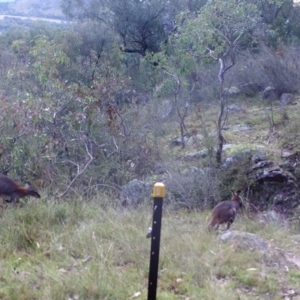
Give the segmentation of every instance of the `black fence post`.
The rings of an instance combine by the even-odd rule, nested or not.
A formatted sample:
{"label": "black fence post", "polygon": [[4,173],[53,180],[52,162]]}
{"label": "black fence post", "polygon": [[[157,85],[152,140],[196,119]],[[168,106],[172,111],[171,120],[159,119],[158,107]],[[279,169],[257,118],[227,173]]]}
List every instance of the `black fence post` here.
{"label": "black fence post", "polygon": [[160,244],[160,237],[161,227],[162,213],[163,199],[165,195],[165,187],[163,183],[156,183],[154,186],[152,195],[154,200],[153,209],[153,215],[151,235],[150,234],[151,239],[150,262],[149,272],[148,291],[148,300],[156,300],[157,283],[158,275],[159,256]]}

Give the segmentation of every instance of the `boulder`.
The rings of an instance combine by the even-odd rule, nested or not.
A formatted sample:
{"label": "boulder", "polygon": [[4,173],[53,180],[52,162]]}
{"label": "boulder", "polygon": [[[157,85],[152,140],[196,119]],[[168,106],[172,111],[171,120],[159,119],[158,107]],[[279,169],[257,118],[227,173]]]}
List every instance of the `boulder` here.
{"label": "boulder", "polygon": [[207,157],[207,156],[209,153],[208,149],[204,149],[196,152],[192,152],[185,155],[184,158],[185,161],[197,160],[198,159]]}
{"label": "boulder", "polygon": [[[182,146],[183,142],[182,144],[182,137],[178,137],[174,138],[171,142],[171,146]],[[183,138],[184,145],[185,144],[190,140],[188,139],[192,138],[188,135],[185,135]]]}
{"label": "boulder", "polygon": [[272,101],[277,100],[278,97],[277,92],[275,88],[271,86],[268,86],[263,90],[262,95],[262,99],[264,100],[268,100]]}
{"label": "boulder", "polygon": [[234,86],[232,86],[228,88],[224,88],[224,94],[229,97],[233,97],[232,98],[236,97],[241,93],[240,89]]}
{"label": "boulder", "polygon": [[137,179],[134,179],[128,183],[121,188],[120,198],[123,206],[130,207],[136,207],[141,203],[143,199],[148,198],[150,199],[153,186],[153,184],[144,182]]}
{"label": "boulder", "polygon": [[255,151],[252,156],[251,160],[253,163],[257,163],[261,161],[267,160],[267,154],[265,152],[259,151]]}
{"label": "boulder", "polygon": [[294,176],[290,173],[285,171],[278,166],[274,166],[276,167],[266,168],[264,168],[262,172],[258,172],[256,175],[256,180],[258,183],[273,182],[284,183],[291,182],[295,182],[296,180]]}
{"label": "boulder", "polygon": [[289,93],[283,93],[280,98],[280,104],[284,106],[287,105],[289,105],[294,104],[295,100],[295,96],[293,94]]}
{"label": "boulder", "polygon": [[234,104],[232,104],[227,107],[227,112],[230,113],[235,113],[244,111],[244,108],[242,106]]}
{"label": "boulder", "polygon": [[257,235],[252,233],[250,233],[234,230],[228,230],[219,236],[220,240],[224,242],[229,243],[236,248],[242,250],[250,251],[257,250],[263,251],[268,249],[268,244],[261,238]]}

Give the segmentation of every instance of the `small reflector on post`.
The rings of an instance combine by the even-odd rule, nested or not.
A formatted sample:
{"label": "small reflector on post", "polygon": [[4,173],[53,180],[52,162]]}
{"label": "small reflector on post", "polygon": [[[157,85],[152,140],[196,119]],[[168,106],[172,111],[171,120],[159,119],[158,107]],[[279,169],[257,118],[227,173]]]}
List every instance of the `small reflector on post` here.
{"label": "small reflector on post", "polygon": [[165,194],[165,185],[162,183],[155,183],[153,190],[152,197],[155,198],[164,198]]}

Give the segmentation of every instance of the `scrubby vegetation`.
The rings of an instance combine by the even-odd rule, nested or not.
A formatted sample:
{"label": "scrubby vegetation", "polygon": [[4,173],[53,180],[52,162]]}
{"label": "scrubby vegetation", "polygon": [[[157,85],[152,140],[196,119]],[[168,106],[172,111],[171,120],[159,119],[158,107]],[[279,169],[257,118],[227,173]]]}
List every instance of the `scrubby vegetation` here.
{"label": "scrubby vegetation", "polygon": [[[286,106],[278,110],[274,101],[284,93],[297,94],[299,78],[298,39],[298,21],[299,7],[290,1],[280,3],[268,1],[263,3],[233,1],[208,3],[174,2],[140,3],[136,6],[129,2],[123,10],[111,3],[83,3],[75,1],[62,1],[63,12],[74,22],[65,28],[44,23],[34,23],[28,26],[13,25],[1,35],[1,141],[1,171],[21,181],[30,180],[47,194],[59,196],[75,194],[86,197],[102,192],[117,198],[123,186],[133,179],[150,180],[165,180],[169,173],[170,184],[178,188],[173,200],[186,203],[188,208],[210,206],[228,195],[231,187],[225,182],[228,177],[220,177],[219,169],[229,153],[269,142],[280,152],[284,147],[297,151],[295,139],[284,132],[296,127],[292,114]],[[211,170],[208,182],[203,183],[200,190],[195,189],[193,175],[182,176],[181,171],[190,166]],[[245,175],[236,188],[245,189],[249,186]],[[189,159],[192,150],[200,153],[201,160]],[[233,142],[240,147],[226,151],[226,145]],[[248,126],[255,134],[239,130],[239,126]],[[231,123],[240,132],[224,131]],[[201,27],[201,20],[207,20],[209,30]],[[238,105],[238,111],[231,115],[230,106]],[[176,183],[184,180],[186,189],[181,189]],[[148,30],[138,32],[144,23]],[[276,17],[270,15],[270,10],[277,11]],[[228,17],[220,18],[218,10]],[[109,11],[113,13],[114,18],[107,17]],[[205,197],[204,203],[199,203],[199,198]],[[270,92],[262,94],[265,87]],[[288,24],[284,31],[281,24]]]}
{"label": "scrubby vegetation", "polygon": [[[41,201],[30,200],[21,207],[4,204],[0,220],[1,260],[0,299],[122,299],[146,297],[150,242],[145,238],[152,216],[150,193],[154,182],[163,181],[167,188],[164,209],[158,297],[162,299],[294,299],[300,293],[299,284],[298,232],[299,228],[299,113],[298,102],[299,84],[300,6],[292,1],[220,1],[89,1],[63,0],[60,7],[70,23],[57,25],[44,22],[6,23],[0,33],[0,171],[21,182],[29,181],[42,195]],[[242,191],[245,215],[237,218],[231,228],[260,236],[269,247],[262,249],[240,247],[240,243],[222,243],[218,236],[206,230],[208,210],[221,200],[230,198],[230,189]],[[261,219],[261,212],[270,209],[274,212],[271,221]],[[46,5],[39,2],[33,7],[47,11]]]}

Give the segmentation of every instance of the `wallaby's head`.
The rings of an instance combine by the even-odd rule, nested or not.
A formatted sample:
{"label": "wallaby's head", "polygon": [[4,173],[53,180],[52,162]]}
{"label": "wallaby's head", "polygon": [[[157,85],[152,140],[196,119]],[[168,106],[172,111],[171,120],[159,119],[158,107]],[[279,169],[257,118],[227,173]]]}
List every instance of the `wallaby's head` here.
{"label": "wallaby's head", "polygon": [[238,203],[240,209],[241,208],[243,207],[242,202],[242,200],[240,195],[241,191],[239,189],[237,192],[231,191],[232,193],[232,197],[231,201],[234,201]]}
{"label": "wallaby's head", "polygon": [[26,183],[24,187],[25,191],[26,189],[26,194],[33,197],[38,198],[42,197],[39,195],[40,194],[36,192],[29,183]]}

